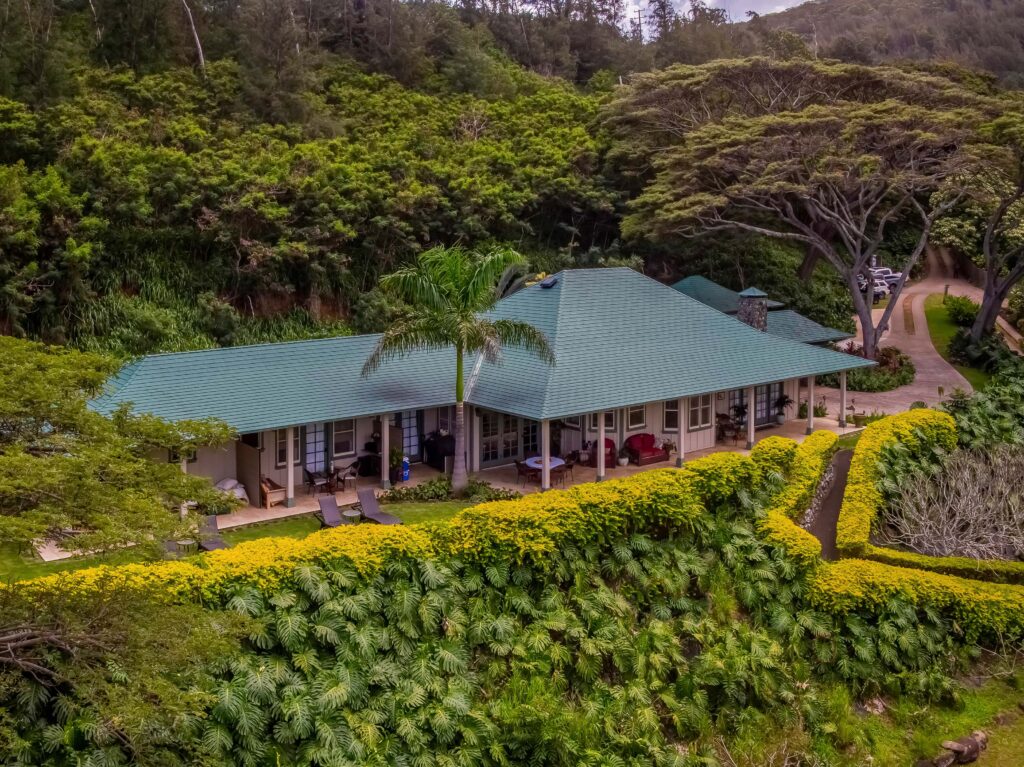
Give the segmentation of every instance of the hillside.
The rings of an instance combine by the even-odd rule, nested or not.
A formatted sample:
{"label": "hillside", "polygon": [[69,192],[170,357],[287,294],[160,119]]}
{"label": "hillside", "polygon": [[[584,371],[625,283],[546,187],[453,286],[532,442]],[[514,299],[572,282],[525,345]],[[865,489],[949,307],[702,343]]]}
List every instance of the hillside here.
{"label": "hillside", "polygon": [[773,29],[791,31],[801,36],[817,54],[853,62],[870,63],[893,60],[948,61],[992,72],[1007,86],[1024,88],[1024,4],[1016,0],[812,0],[783,12],[762,17],[761,21]]}

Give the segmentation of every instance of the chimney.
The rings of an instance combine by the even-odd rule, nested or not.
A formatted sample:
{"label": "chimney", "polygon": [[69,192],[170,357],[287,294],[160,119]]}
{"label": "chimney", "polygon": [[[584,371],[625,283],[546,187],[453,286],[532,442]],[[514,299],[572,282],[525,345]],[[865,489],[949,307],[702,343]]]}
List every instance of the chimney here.
{"label": "chimney", "polygon": [[767,294],[757,288],[751,287],[738,294],[739,298],[737,318],[752,327],[763,332],[767,332]]}

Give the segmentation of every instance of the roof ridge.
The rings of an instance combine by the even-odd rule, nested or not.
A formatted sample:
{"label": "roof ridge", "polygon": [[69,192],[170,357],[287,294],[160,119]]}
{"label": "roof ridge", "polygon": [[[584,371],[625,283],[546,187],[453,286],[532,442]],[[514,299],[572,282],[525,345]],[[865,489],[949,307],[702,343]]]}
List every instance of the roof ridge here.
{"label": "roof ridge", "polygon": [[279,347],[303,344],[311,344],[348,339],[368,338],[383,335],[379,333],[367,333],[361,334],[354,333],[345,335],[336,335],[312,338],[287,340],[283,341],[266,341],[258,343],[234,345],[230,346],[217,346],[198,349],[151,353],[132,358],[134,363],[145,359],[218,352],[252,349],[267,347]]}

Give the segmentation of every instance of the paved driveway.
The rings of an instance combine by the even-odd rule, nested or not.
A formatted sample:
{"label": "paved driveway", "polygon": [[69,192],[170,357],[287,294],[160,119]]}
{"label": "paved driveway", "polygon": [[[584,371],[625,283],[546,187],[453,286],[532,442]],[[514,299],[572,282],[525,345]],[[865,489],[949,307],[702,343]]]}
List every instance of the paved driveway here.
{"label": "paved driveway", "polygon": [[[877,412],[893,413],[905,411],[915,402],[921,401],[933,406],[946,398],[956,387],[968,392],[974,391],[968,381],[935,350],[930,338],[924,312],[924,303],[927,296],[943,292],[948,283],[951,295],[965,295],[979,301],[982,292],[966,281],[946,277],[951,271],[937,254],[929,261],[929,274],[924,280],[906,285],[890,318],[889,331],[882,335],[882,346],[895,346],[910,356],[916,366],[917,374],[912,384],[887,392],[872,393],[850,392],[847,399],[857,412]],[[839,401],[838,389],[820,388],[815,393],[825,395],[829,409],[833,412]],[[880,319],[881,310],[876,310],[875,320]],[[939,395],[939,386],[944,388],[944,397]]]}

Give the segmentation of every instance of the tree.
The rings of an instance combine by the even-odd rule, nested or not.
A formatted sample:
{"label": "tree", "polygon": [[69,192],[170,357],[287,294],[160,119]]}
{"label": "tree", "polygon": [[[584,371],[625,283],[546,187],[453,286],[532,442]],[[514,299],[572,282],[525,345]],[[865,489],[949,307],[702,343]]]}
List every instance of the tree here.
{"label": "tree", "polygon": [[857,277],[869,278],[868,270],[891,229],[905,216],[912,216],[921,235],[901,266],[903,277],[892,291],[897,296],[925,247],[933,222],[956,204],[960,196],[956,191],[936,199],[933,193],[951,185],[962,167],[963,147],[970,133],[958,116],[889,101],[879,104],[847,104],[710,124],[690,135],[684,145],[667,150],[655,162],[656,176],[623,222],[624,235],[634,237],[691,236],[725,230],[738,230],[814,246],[845,280],[862,327],[865,357],[875,358],[879,337],[896,303],[891,301],[877,324],[872,319],[872,291],[862,295]]}
{"label": "tree", "polygon": [[1006,115],[985,127],[981,133],[992,143],[982,148],[980,167],[967,186],[972,200],[988,213],[981,240],[981,254],[984,260],[985,282],[981,306],[970,332],[971,341],[978,342],[993,331],[1002,306],[1013,287],[1024,278],[1024,115],[1019,113]]}
{"label": "tree", "polygon": [[[687,142],[689,136],[707,125],[735,118],[756,118],[819,107],[856,103],[867,104],[894,101],[936,110],[969,109],[980,115],[998,115],[1004,104],[989,93],[978,93],[954,78],[961,73],[951,71],[945,76],[923,71],[822,62],[798,58],[784,60],[756,57],[740,60],[715,61],[701,66],[676,66],[660,71],[635,75],[628,87],[621,89],[604,111],[605,123],[618,139],[611,149],[611,159],[620,166],[624,183],[638,187],[637,192],[653,180],[655,159]],[[813,245],[807,245],[807,253],[798,273],[808,280],[822,256]],[[831,225],[824,221],[810,224],[823,227],[822,237],[834,237]]]}
{"label": "tree", "polygon": [[524,263],[523,257],[510,249],[497,249],[479,254],[459,247],[437,247],[420,254],[416,265],[399,270],[380,279],[382,288],[393,292],[411,307],[407,316],[390,326],[382,335],[377,346],[363,367],[363,375],[369,375],[386,360],[402,357],[420,349],[453,349],[455,354],[455,450],[452,483],[454,493],[462,492],[468,485],[465,452],[464,392],[466,355],[482,355],[488,362],[497,362],[503,347],[517,347],[532,351],[551,364],[554,360],[553,353],[543,332],[525,322],[504,319],[491,321],[485,314],[499,298],[497,286],[507,271]]}
{"label": "tree", "polygon": [[171,423],[121,410],[109,418],[93,410],[88,401],[98,395],[117,365],[105,358],[0,336],[0,377],[5,384],[0,393],[0,541],[28,547],[36,539],[78,531],[61,542],[67,550],[102,550],[162,540],[190,532],[195,520],[180,520],[177,512],[185,501],[195,501],[200,509],[215,511],[231,505],[206,479],[183,475],[178,463],[166,460],[169,451],[184,456],[201,445],[220,444],[232,438],[234,432],[224,424],[211,420]]}
{"label": "tree", "polygon": [[241,640],[254,627],[241,615],[195,604],[169,604],[166,589],[141,589],[137,580],[127,583],[113,569],[88,589],[75,589],[76,574],[55,576],[62,580],[40,587],[35,583],[13,585],[0,589],[0,751],[8,762],[23,764],[191,765],[209,764],[209,751],[198,735],[207,710],[213,704],[217,672],[240,650]]}

